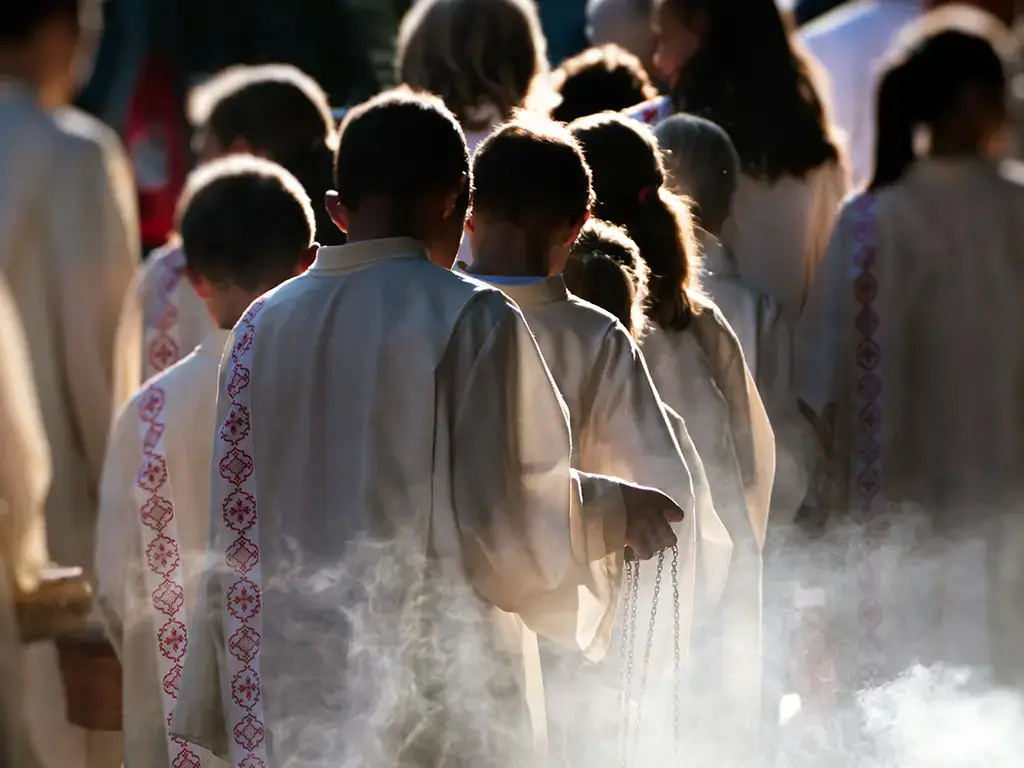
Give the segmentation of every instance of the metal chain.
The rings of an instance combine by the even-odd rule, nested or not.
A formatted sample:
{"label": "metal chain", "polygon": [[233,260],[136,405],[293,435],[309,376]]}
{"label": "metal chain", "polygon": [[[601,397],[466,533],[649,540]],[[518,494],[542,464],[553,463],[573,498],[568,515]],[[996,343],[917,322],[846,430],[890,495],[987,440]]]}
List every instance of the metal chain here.
{"label": "metal chain", "polygon": [[622,717],[617,748],[617,758],[615,762],[617,768],[626,768],[628,761],[628,747],[632,702],[632,683],[634,663],[635,634],[639,581],[639,562],[628,549],[624,566],[624,583],[623,630],[621,654],[620,685],[619,699]]}
{"label": "metal chain", "polygon": [[658,606],[665,560],[665,555],[663,551],[659,555],[652,597],[651,613],[641,670],[640,677],[633,737],[634,754],[639,742],[643,707],[655,633]]}
{"label": "metal chain", "polygon": [[679,768],[681,764],[681,617],[679,582],[679,551],[678,546],[674,546],[672,552],[672,575],[674,619],[674,658],[673,681],[673,744],[674,764],[675,768]]}

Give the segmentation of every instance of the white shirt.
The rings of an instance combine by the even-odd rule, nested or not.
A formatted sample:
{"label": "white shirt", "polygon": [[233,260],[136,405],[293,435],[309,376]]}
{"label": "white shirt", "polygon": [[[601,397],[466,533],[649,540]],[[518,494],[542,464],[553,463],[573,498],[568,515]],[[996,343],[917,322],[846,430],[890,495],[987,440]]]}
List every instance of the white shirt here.
{"label": "white shirt", "polygon": [[921,11],[916,0],[860,0],[840,7],[815,20],[801,29],[798,37],[819,62],[830,80],[829,87],[832,122],[844,132],[854,186],[860,186],[868,181],[872,172],[875,112],[875,87],[879,69],[890,46],[901,28],[918,17]]}

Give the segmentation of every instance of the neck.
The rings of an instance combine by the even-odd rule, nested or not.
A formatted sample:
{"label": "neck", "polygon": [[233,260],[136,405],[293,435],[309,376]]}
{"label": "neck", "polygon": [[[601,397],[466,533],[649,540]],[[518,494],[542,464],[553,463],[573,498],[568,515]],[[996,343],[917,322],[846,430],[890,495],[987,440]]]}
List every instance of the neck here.
{"label": "neck", "polygon": [[18,81],[26,86],[37,94],[37,99],[42,100],[42,95],[47,89],[45,80],[41,75],[29,56],[24,51],[16,50],[0,50],[0,78]]}
{"label": "neck", "polygon": [[348,244],[372,240],[402,237],[412,238],[425,242],[429,239],[415,221],[415,217],[408,212],[401,210],[389,201],[377,200],[367,200],[359,207],[359,211],[350,215],[346,232]]}
{"label": "neck", "polygon": [[499,223],[490,226],[485,234],[477,238],[474,249],[474,261],[471,272],[482,276],[495,275],[514,277],[544,277],[549,275],[550,249],[524,229],[510,224]]}

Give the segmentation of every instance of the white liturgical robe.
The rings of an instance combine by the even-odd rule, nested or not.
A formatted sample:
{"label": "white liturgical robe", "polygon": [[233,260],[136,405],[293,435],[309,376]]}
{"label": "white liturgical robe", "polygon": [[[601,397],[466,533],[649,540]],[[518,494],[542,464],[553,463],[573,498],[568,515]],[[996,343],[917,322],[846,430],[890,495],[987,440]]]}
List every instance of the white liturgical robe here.
{"label": "white liturgical robe", "polygon": [[664,401],[684,418],[707,474],[715,509],[732,539],[733,548],[729,579],[722,598],[719,627],[710,632],[721,632],[724,710],[752,730],[760,717],[761,552],[764,542],[775,468],[775,438],[755,385],[745,363],[739,342],[720,312],[710,301],[700,300],[700,310],[687,330],[670,332],[653,325],[642,344],[653,379]]}
{"label": "white liturgical robe", "polygon": [[[195,351],[148,382],[123,408],[113,428],[103,475],[96,559],[98,584],[96,597],[109,639],[117,651],[123,668],[125,764],[168,768],[181,751],[180,745],[168,744],[167,717],[175,701],[165,690],[165,678],[183,658],[184,648],[171,643],[172,630],[178,631],[187,644],[186,618],[194,607],[197,581],[205,560],[210,526],[210,479],[219,364],[229,331],[213,330]],[[205,767],[222,763],[197,747],[190,748]]]}
{"label": "white liturgical robe", "polygon": [[533,765],[544,734],[543,698],[534,631],[595,654],[608,643],[617,600],[626,527],[620,483],[570,469],[571,443],[566,411],[521,314],[499,291],[431,264],[421,243],[394,238],[321,249],[311,269],[258,300],[236,327],[222,366],[212,497],[214,557],[203,577],[172,731],[239,764],[394,766]]}
{"label": "white liturgical robe", "polygon": [[37,764],[31,750],[23,717],[24,704],[20,670],[21,648],[12,602],[14,589],[29,593],[36,588],[47,559],[44,507],[51,473],[49,452],[32,374],[29,354],[17,310],[4,281],[0,278],[0,385],[0,538],[0,768],[34,768]]}
{"label": "white liturgical robe", "polygon": [[[1020,599],[1024,591],[1021,501],[1024,496],[1024,391],[1020,385],[1024,361],[1024,179],[1021,165],[966,159],[921,159],[896,184],[854,199],[844,208],[797,334],[797,385],[801,398],[820,415],[835,403],[835,466],[846,475],[839,483],[851,506],[872,498],[916,508],[948,538],[978,537],[989,542],[988,601],[994,670],[1015,685],[1024,679],[1024,660],[1019,640],[1024,622]],[[944,568],[929,602],[935,606],[970,586]],[[989,659],[943,657],[947,650],[936,651],[941,661],[987,663]],[[977,649],[958,648],[954,653],[977,653]],[[928,640],[943,641],[937,631]]]}
{"label": "white liturgical robe", "polygon": [[115,350],[115,408],[119,408],[149,379],[173,365],[203,341],[215,327],[206,307],[185,276],[185,257],[179,243],[173,241],[151,253],[133,281],[125,297],[118,326]]}

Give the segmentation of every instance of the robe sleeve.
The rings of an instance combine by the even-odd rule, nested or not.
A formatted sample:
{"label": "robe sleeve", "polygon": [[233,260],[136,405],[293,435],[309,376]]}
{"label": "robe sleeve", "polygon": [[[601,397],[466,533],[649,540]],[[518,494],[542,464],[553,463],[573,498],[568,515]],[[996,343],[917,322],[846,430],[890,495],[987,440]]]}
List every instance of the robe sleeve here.
{"label": "robe sleeve", "polygon": [[843,200],[849,188],[849,174],[844,164],[839,162],[829,162],[813,171],[810,185],[811,207],[809,213],[805,257],[805,270],[803,292],[805,306],[822,260],[826,253],[828,244]]}
{"label": "robe sleeve", "polygon": [[464,566],[471,583],[483,597],[504,611],[518,614],[531,629],[566,646],[598,656],[606,649],[617,605],[625,537],[625,510],[618,480],[577,473],[570,468],[571,443],[566,409],[521,313],[497,292],[482,292],[464,311],[446,353],[445,369],[456,397],[451,426],[451,480],[455,522],[461,543]]}
{"label": "robe sleeve", "polygon": [[739,341],[718,308],[708,302],[701,314],[696,316],[695,329],[706,354],[711,361],[716,382],[727,403],[734,448],[743,484],[748,516],[759,547],[764,545],[775,472],[775,437],[763,403],[744,359]]}
{"label": "robe sleeve", "polygon": [[38,584],[42,570],[48,562],[44,509],[52,474],[51,459],[33,379],[30,359],[20,319],[5,282],[0,281],[0,389],[0,433],[3,437],[3,447],[0,459],[0,558],[13,573],[15,586],[23,591],[33,591]]}
{"label": "robe sleeve", "polygon": [[138,562],[139,539],[138,504],[134,494],[135,480],[142,461],[140,432],[135,401],[129,401],[117,416],[108,444],[100,486],[100,504],[96,536],[95,562],[96,586],[95,604],[106,635],[117,653],[121,655],[130,604],[135,602],[143,575],[142,566]]}
{"label": "robe sleeve", "polygon": [[144,312],[143,305],[146,278],[149,272],[144,266],[135,276],[126,294],[118,320],[114,346],[114,395],[113,406],[115,410],[128,401],[143,383]]}
{"label": "robe sleeve", "polygon": [[61,177],[52,181],[48,210],[53,218],[48,225],[54,254],[56,302],[62,312],[60,326],[70,408],[94,485],[99,483],[114,400],[113,361],[116,330],[121,306],[139,262],[139,235],[132,177],[126,156],[112,135],[99,138],[70,137],[62,157],[54,164]]}
{"label": "robe sleeve", "polygon": [[794,383],[797,395],[816,415],[823,416],[827,405],[834,401],[839,350],[842,343],[845,289],[853,244],[853,226],[851,210],[848,206],[840,216],[831,237],[823,264],[818,272],[802,314],[794,333]]}

